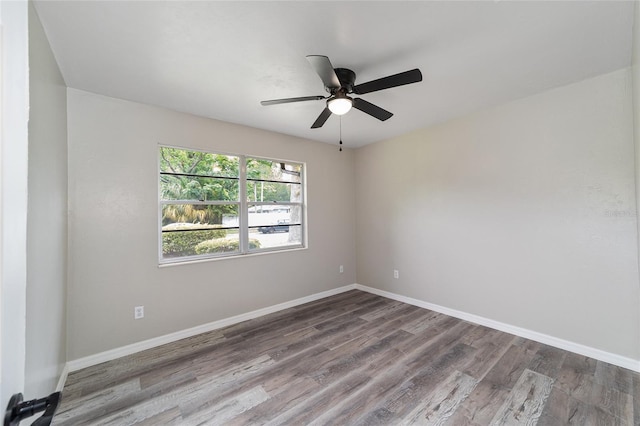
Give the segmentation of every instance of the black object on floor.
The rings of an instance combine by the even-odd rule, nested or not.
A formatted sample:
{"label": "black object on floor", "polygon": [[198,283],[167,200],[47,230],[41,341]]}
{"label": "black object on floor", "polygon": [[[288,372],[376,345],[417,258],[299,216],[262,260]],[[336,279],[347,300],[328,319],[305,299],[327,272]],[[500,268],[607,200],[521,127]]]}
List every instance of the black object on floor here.
{"label": "black object on floor", "polygon": [[4,426],[19,426],[19,423],[24,419],[32,416],[44,410],[44,414],[31,425],[34,426],[49,426],[52,420],[60,400],[61,396],[61,392],[56,392],[44,398],[27,401],[23,401],[23,397],[22,393],[14,394],[10,399],[5,413]]}

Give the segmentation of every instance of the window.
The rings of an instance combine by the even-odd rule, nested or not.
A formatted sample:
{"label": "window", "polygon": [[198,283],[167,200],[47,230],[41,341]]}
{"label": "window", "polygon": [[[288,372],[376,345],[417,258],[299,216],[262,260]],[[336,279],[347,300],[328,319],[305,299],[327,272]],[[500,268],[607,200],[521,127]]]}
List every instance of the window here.
{"label": "window", "polygon": [[161,146],[159,150],[160,164],[159,176],[160,262],[166,263],[303,247],[304,217],[304,175],[303,164],[298,163],[239,155],[232,155]]}

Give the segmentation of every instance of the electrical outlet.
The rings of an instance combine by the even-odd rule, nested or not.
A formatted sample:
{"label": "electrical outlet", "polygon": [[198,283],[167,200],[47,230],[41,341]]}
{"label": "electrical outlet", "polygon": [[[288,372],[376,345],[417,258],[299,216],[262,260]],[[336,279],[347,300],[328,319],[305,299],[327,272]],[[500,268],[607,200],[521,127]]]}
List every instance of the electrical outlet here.
{"label": "electrical outlet", "polygon": [[396,269],[394,269],[393,274],[395,279],[399,279],[399,271]]}
{"label": "electrical outlet", "polygon": [[144,306],[138,306],[134,307],[134,319],[140,319],[144,318]]}
{"label": "electrical outlet", "polygon": [[341,265],[339,267],[339,272],[342,273],[344,272],[344,267],[345,266]]}

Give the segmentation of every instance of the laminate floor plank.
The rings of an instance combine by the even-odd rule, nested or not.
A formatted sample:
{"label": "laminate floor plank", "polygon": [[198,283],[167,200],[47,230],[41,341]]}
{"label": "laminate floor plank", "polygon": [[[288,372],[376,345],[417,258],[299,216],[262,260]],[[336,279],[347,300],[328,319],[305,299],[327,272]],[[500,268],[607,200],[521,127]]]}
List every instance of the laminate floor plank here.
{"label": "laminate floor plank", "polygon": [[425,424],[443,426],[453,414],[461,403],[468,397],[478,383],[476,379],[468,375],[456,370],[446,379],[436,386],[432,392],[426,393],[422,403],[420,404],[401,421],[403,425]]}
{"label": "laminate floor plank", "polygon": [[179,407],[173,407],[152,416],[146,419],[141,420],[134,423],[137,426],[155,426],[159,425],[168,426],[181,426],[184,422]]}
{"label": "laminate floor plank", "polygon": [[508,336],[512,341],[514,338],[513,336],[481,325],[476,325],[474,329],[461,337],[460,342],[476,348],[480,348],[485,346],[488,344],[495,344],[496,339],[498,339],[502,336]]}
{"label": "laminate floor plank", "polygon": [[490,383],[483,380],[479,382],[465,400],[460,403],[457,409],[445,424],[455,426],[460,424],[469,425],[488,425],[493,418],[503,402],[505,401],[510,391],[501,386]]}
{"label": "laminate floor plank", "polygon": [[396,301],[393,301],[367,313],[362,314],[360,317],[367,321],[371,321],[382,317],[386,317],[390,314],[393,314],[396,310],[401,309],[406,309],[408,305],[404,303]]}
{"label": "laminate floor plank", "polygon": [[522,374],[516,383],[504,402],[490,423],[492,426],[513,425],[535,425],[538,421],[541,415],[548,397],[552,390],[553,379],[536,372],[526,369]]}
{"label": "laminate floor plank", "polygon": [[257,386],[273,380],[277,380],[281,382],[295,380],[300,371],[304,371],[314,365],[317,359],[329,352],[327,348],[317,345],[307,348],[306,350],[295,353],[283,360],[275,360],[269,356],[265,356],[271,360],[268,367],[264,369],[260,375],[256,375],[237,377],[233,380],[228,381],[221,385],[213,388],[214,394],[210,394],[206,392],[200,394],[187,403],[182,403],[181,406],[183,413],[187,414],[201,409],[215,403],[219,403],[226,398],[230,398],[248,388]]}
{"label": "laminate floor plank", "polygon": [[633,425],[640,425],[640,374],[632,374],[633,390],[632,394],[633,398]]}
{"label": "laminate floor plank", "polygon": [[492,369],[488,372],[482,381],[510,390],[515,384],[523,372],[534,358],[535,353],[522,346],[512,345],[509,348]]}
{"label": "laminate floor plank", "polygon": [[206,424],[217,425],[222,425],[227,424],[233,421],[235,417],[245,412],[251,408],[269,399],[269,395],[261,386],[257,386],[241,393],[234,397],[217,404],[210,406],[205,409],[195,412],[187,416],[183,416],[183,426],[194,426]]}
{"label": "laminate floor plank", "polygon": [[[263,369],[274,363],[268,356],[264,356],[239,366],[233,370],[229,371],[224,374],[193,382],[190,386],[180,387],[173,389],[169,392],[164,392],[160,394],[153,394],[145,398],[136,400],[128,410],[109,410],[112,412],[100,419],[101,424],[129,424],[131,419],[134,423],[149,418],[166,407],[179,404],[184,419],[186,411],[181,407],[185,405],[194,404],[194,401],[211,400],[216,394],[216,389],[223,387],[228,384],[239,381],[248,376],[255,376]],[[238,395],[233,395],[225,400],[235,401]],[[187,414],[193,412],[188,410]]]}
{"label": "laminate floor plank", "polygon": [[481,344],[474,342],[477,350],[467,364],[461,368],[462,372],[471,376],[479,381],[483,379],[493,368],[505,354],[510,347],[513,340],[513,336],[505,333],[501,333],[494,336],[491,341],[486,341]]}
{"label": "laminate floor plank", "polygon": [[[457,343],[456,337],[473,327],[468,323],[460,321],[452,329],[451,333],[440,334],[437,338],[429,340],[421,346],[416,347],[406,355],[406,359],[401,362],[406,367],[385,370],[381,377],[376,377],[368,387],[374,387],[378,395],[383,394],[384,398],[376,398],[376,394],[370,394],[364,389],[353,397],[344,401],[334,409],[335,413],[325,414],[317,424],[324,424],[339,423],[343,424],[366,423],[373,424],[381,422],[399,421],[403,418],[398,416],[399,407],[406,408],[417,401],[413,398],[415,388],[421,388],[431,373],[444,374],[444,368],[438,371],[438,366],[442,367],[451,363],[461,352],[461,345]],[[415,370],[410,366],[420,364],[421,369]]]}
{"label": "laminate floor plank", "polygon": [[354,424],[357,419],[371,408],[377,406],[377,404],[384,400],[409,377],[410,370],[401,364],[395,363],[374,377],[366,386],[358,389],[334,405],[326,407],[326,410],[317,417],[308,422],[309,425],[317,426],[322,425],[341,425]]}
{"label": "laminate floor plank", "polygon": [[317,333],[301,339],[288,341],[267,350],[267,352],[272,358],[277,360],[286,358],[314,346],[320,345],[327,348],[338,346],[361,335],[363,328],[366,326],[367,322],[356,317],[351,321],[338,324],[329,328],[322,329]]}
{"label": "laminate floor plank", "polygon": [[561,389],[574,398],[589,404],[596,366],[596,360],[578,354],[568,353],[562,366],[557,378],[556,385]]}
{"label": "laminate floor plank", "polygon": [[593,406],[612,416],[626,421],[633,417],[633,399],[632,395],[620,391],[612,387],[607,387],[598,383],[593,382],[590,397],[588,402]]}
{"label": "laminate floor plank", "polygon": [[[442,366],[452,359],[450,352],[454,346],[459,345],[456,339],[474,326],[463,321],[456,320],[454,325],[450,328],[448,333],[439,332],[431,335],[424,330],[413,338],[405,341],[406,346],[398,345],[403,354],[403,358],[399,358],[393,367],[383,368],[366,387],[355,392],[350,397],[346,398],[309,424],[342,424],[373,423],[400,421],[399,417],[380,402],[388,402],[398,405],[398,401],[406,396],[406,387],[414,386],[413,382],[407,385],[407,381],[416,373],[408,364],[420,364],[422,360],[427,360],[420,365],[429,372],[417,371],[424,374],[436,370],[438,365]],[[370,392],[371,388],[376,392]]]}
{"label": "laminate floor plank", "polygon": [[402,326],[402,329],[415,334],[440,323],[452,317],[432,311],[424,309],[424,317],[419,318],[408,322]]}
{"label": "laminate floor plank", "polygon": [[344,298],[335,298],[341,295],[331,297],[324,303],[312,302],[260,317],[227,327],[220,331],[228,338],[239,335],[249,336],[276,329],[282,332],[286,332],[288,324],[293,329],[316,324],[346,313],[351,313],[356,309],[372,309],[379,306],[384,306],[392,302],[370,294],[364,295],[360,292],[348,292]]}
{"label": "laminate floor plank", "polygon": [[56,415],[57,421],[62,422],[74,418],[78,413],[89,412],[93,412],[100,409],[104,406],[120,399],[126,398],[130,394],[140,392],[140,379],[136,377],[128,381],[93,393],[91,393],[74,399],[65,397],[57,410]]}
{"label": "laminate floor plank", "polygon": [[420,369],[406,381],[401,385],[399,389],[388,397],[380,406],[403,419],[422,402],[424,397],[446,380],[449,375],[463,365],[468,358],[473,355],[475,349],[462,343],[448,344],[438,353],[433,353],[434,359],[424,367]]}
{"label": "laminate floor plank", "polygon": [[282,412],[286,412],[290,410],[299,403],[307,400],[314,395],[321,391],[323,387],[313,380],[307,377],[298,377],[293,380],[289,380],[281,386],[268,390],[265,388],[270,398],[234,417],[233,422],[237,424],[263,424],[271,420]]}
{"label": "laminate floor plank", "polygon": [[596,360],[431,311],[361,291],[353,290],[256,318],[70,373],[63,391],[62,401],[52,425],[389,425],[444,425],[463,426],[510,425],[640,425],[640,374]]}
{"label": "laminate floor plank", "polygon": [[433,368],[435,360],[447,353],[453,347],[457,345],[463,345],[466,347],[471,348],[470,346],[462,344],[458,340],[460,336],[473,329],[473,325],[464,321],[460,321],[445,332],[441,331],[434,338],[426,340],[422,345],[411,352],[405,362],[406,366],[415,371],[421,371],[427,367]]}
{"label": "laminate floor plank", "polygon": [[410,306],[405,305],[405,307],[398,309],[390,316],[383,316],[373,320],[369,320],[370,324],[368,325],[367,334],[381,338],[402,328],[401,326],[407,321],[422,317],[424,314],[423,310],[414,306]]}
{"label": "laminate floor plank", "polygon": [[133,375],[139,375],[145,372],[154,370],[164,365],[169,364],[177,360],[181,362],[185,359],[209,352],[226,339],[219,332],[210,332],[177,341],[168,345],[164,345],[120,358],[118,364],[105,363],[83,369],[69,374],[65,387],[67,394],[77,392],[77,388],[81,388],[84,393],[95,391],[128,379]]}
{"label": "laminate floor plank", "polygon": [[344,355],[340,356],[334,353],[329,353],[326,361],[318,365],[307,373],[312,378],[322,385],[333,381],[337,377],[343,377],[353,371],[381,357],[386,353],[391,352],[395,346],[413,336],[407,333],[402,330],[398,330],[397,332],[382,339],[375,339],[369,344],[358,349],[354,348]]}
{"label": "laminate floor plank", "polygon": [[[270,367],[266,380],[277,380],[281,382],[287,382],[293,380],[301,375],[312,372],[321,365],[337,357],[344,359],[343,357],[350,354],[360,348],[378,340],[362,334],[361,336],[336,350],[332,351],[321,345],[312,346],[305,351],[289,355],[287,359],[275,361]],[[233,385],[217,389],[217,393],[215,397],[206,396],[198,399],[187,410],[186,406],[184,410],[189,412],[200,410],[206,405],[210,405],[212,401],[217,401],[223,398],[228,398],[240,389],[252,386],[262,385],[268,387],[268,383],[263,382],[265,379],[259,376],[250,376],[245,382],[241,379],[236,380]]]}
{"label": "laminate floor plank", "polygon": [[557,386],[553,386],[552,390],[538,422],[539,426],[572,425],[581,426],[586,424],[589,408],[588,404],[572,397],[566,392],[561,389]]}
{"label": "laminate floor plank", "polygon": [[321,382],[323,387],[317,394],[298,404],[289,411],[282,413],[269,424],[275,425],[280,424],[307,424],[326,412],[328,407],[334,407],[371,383],[377,371],[386,371],[396,365],[398,359],[404,355],[395,349],[380,352],[379,356],[369,358],[369,363],[361,366],[344,375],[334,375],[324,374]]}
{"label": "laminate floor plank", "polygon": [[544,344],[539,342],[524,338],[525,337],[516,337],[514,340],[513,345],[518,346],[533,352],[537,352]]}
{"label": "laminate floor plank", "polygon": [[264,355],[264,353],[258,353],[255,349],[249,342],[242,340],[243,341],[233,343],[225,342],[215,348],[217,350],[202,353],[200,352],[191,356],[187,356],[164,365],[153,370],[147,371],[139,375],[141,382],[141,387],[144,389],[154,384],[159,383],[170,378],[186,375],[190,375],[196,378],[204,376],[212,376],[218,373],[223,373],[237,365]]}
{"label": "laminate floor plank", "polygon": [[546,345],[542,345],[533,358],[527,367],[530,370],[549,377],[556,377],[564,361],[566,355],[566,351]]}
{"label": "laminate floor plank", "polygon": [[601,361],[596,361],[596,369],[594,375],[594,381],[607,387],[611,387],[621,392],[628,394],[633,394],[633,377],[632,372],[626,369],[608,364]]}
{"label": "laminate floor plank", "polygon": [[[105,399],[101,403],[77,409],[73,416],[65,418],[59,418],[55,415],[52,424],[61,425],[98,424],[105,417],[110,416],[121,411],[127,411],[132,407],[140,403],[151,400],[160,396],[171,394],[177,389],[190,389],[197,381],[192,378],[181,378],[177,380],[166,381],[158,385],[133,393],[118,393],[114,399]],[[66,399],[63,388],[63,401]],[[163,411],[168,407],[164,407],[158,411]],[[73,403],[72,399],[69,403]]]}

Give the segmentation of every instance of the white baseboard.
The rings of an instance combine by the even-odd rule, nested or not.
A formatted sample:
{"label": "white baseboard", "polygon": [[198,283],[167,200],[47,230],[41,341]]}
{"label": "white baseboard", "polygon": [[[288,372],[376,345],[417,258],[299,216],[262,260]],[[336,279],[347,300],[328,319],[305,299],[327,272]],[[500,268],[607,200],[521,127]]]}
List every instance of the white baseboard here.
{"label": "white baseboard", "polygon": [[60,375],[59,380],[56,387],[56,392],[60,392],[63,390],[69,371],[69,363],[65,363],[65,364]]}
{"label": "white baseboard", "polygon": [[61,391],[64,386],[68,373],[74,371],[165,344],[221,328],[289,308],[355,289],[367,292],[423,308],[428,309],[477,324],[485,326],[556,347],[635,371],[640,373],[640,361],[548,335],[479,316],[382,290],[358,284],[352,284],[253,311],[172,333],[99,353],[67,362],[62,372],[56,389]]}
{"label": "white baseboard", "polygon": [[[155,347],[238,323],[289,308],[355,289],[355,284],[345,286],[318,293],[286,302],[260,309],[187,329],[143,341],[99,353],[67,362],[64,373],[65,381],[67,373],[108,361]],[[60,381],[64,386],[64,381],[61,375]]]}
{"label": "white baseboard", "polygon": [[474,323],[519,336],[555,347],[589,357],[638,372],[640,372],[640,360],[630,358],[608,352],[595,348],[569,341],[545,334],[493,320],[476,315],[453,309],[378,289],[358,284],[354,284],[353,288],[423,308],[431,310]]}

